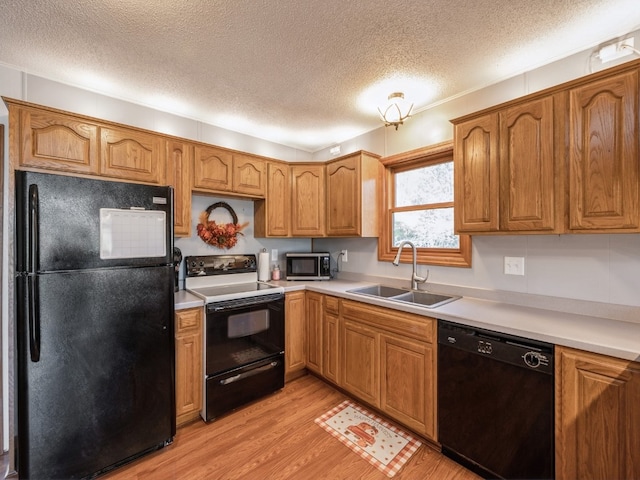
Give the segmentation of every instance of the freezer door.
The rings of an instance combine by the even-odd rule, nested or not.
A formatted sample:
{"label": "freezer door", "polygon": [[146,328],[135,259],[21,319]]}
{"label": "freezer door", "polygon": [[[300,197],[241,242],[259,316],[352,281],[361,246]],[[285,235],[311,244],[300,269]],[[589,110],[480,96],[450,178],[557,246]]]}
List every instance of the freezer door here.
{"label": "freezer door", "polygon": [[[80,478],[93,474],[146,451],[160,447],[175,434],[173,302],[173,285],[172,266],[45,274],[38,276],[33,300],[29,300],[29,277],[19,277],[17,282],[18,306],[18,383],[17,387],[18,439],[18,466],[20,478]],[[30,349],[37,338],[39,356],[35,360]],[[30,322],[30,311],[35,304],[40,313]]]}
{"label": "freezer door", "polygon": [[[16,272],[47,272],[123,266],[136,266],[170,264],[173,260],[173,192],[171,187],[152,186],[21,171],[16,171]],[[145,239],[165,245],[164,255],[144,256],[132,258],[101,258],[101,209],[117,209],[134,213],[144,210],[148,211],[165,212],[165,224],[164,231],[157,232]],[[132,230],[135,235],[132,240],[138,242],[146,230]],[[140,223],[133,223],[134,228]]]}

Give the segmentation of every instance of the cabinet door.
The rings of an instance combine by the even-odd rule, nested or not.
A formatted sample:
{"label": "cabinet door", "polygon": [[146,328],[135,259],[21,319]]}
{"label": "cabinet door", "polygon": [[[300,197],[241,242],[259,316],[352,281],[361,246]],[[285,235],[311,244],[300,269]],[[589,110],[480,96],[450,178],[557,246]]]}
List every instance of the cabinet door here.
{"label": "cabinet door", "polygon": [[556,421],[556,478],[560,480],[581,478],[598,479],[623,479],[640,478],[640,401],[640,362],[630,362],[566,348],[556,347],[557,416]]}
{"label": "cabinet door", "polygon": [[323,361],[323,376],[334,383],[339,385],[339,373],[338,369],[339,363],[339,317],[333,313],[325,311],[323,322],[323,346],[324,350]]}
{"label": "cabinet door", "polygon": [[296,377],[305,367],[305,322],[306,318],[305,305],[305,291],[287,293],[285,298],[285,379],[288,381]]}
{"label": "cabinet door", "polygon": [[638,121],[639,87],[637,70],[575,88],[570,91],[570,155],[569,228],[574,231],[583,230],[589,231],[600,230],[640,231],[639,200]]}
{"label": "cabinet door", "polygon": [[380,336],[381,386],[381,409],[395,419],[430,438],[435,439],[435,428],[434,363],[434,355],[433,348],[428,344],[399,337],[384,334]]}
{"label": "cabinet door", "polygon": [[311,237],[324,236],[325,212],[325,207],[324,165],[291,165],[292,185],[292,235],[297,236]]}
{"label": "cabinet door", "polygon": [[288,165],[283,163],[268,162],[267,167],[266,194],[264,200],[258,200],[254,202],[254,235],[257,237],[288,237],[290,233],[291,199],[290,171]]}
{"label": "cabinet door", "polygon": [[157,135],[123,128],[111,127],[101,127],[101,141],[100,174],[106,176],[132,181],[165,184],[164,163],[164,143],[161,137]]}
{"label": "cabinet door", "polygon": [[556,217],[556,206],[562,207],[562,196],[556,197],[556,179],[561,188],[560,175],[560,161],[556,162],[554,119],[554,96],[514,106],[501,111],[499,115],[500,123],[500,229],[507,231],[559,231],[561,227],[562,209]]}
{"label": "cabinet door", "polygon": [[456,232],[486,232],[499,230],[499,205],[498,201],[499,187],[498,152],[498,119],[497,114],[490,114],[455,125],[454,136],[454,186],[455,206],[454,219]]}
{"label": "cabinet door", "polygon": [[167,163],[167,184],[174,186],[174,235],[177,236],[187,237],[191,235],[191,171],[193,148],[191,144],[177,140],[168,140],[166,157]]}
{"label": "cabinet door", "polygon": [[233,161],[233,189],[234,193],[238,193],[250,195],[256,197],[264,197],[266,186],[266,162],[262,159],[246,156],[239,154],[234,154]]}
{"label": "cabinet door", "polygon": [[360,324],[344,319],[342,330],[343,334],[342,345],[342,365],[341,386],[364,401],[374,406],[378,407],[380,403],[379,364],[379,355],[378,340],[379,334],[375,331]]}
{"label": "cabinet door", "polygon": [[307,315],[306,332],[307,348],[306,365],[308,369],[313,371],[321,375],[323,371],[323,335],[322,330],[323,316],[322,295],[314,292],[306,292],[306,309]]}
{"label": "cabinet door", "polygon": [[208,191],[219,191],[226,192],[232,190],[233,163],[233,157],[231,152],[213,147],[208,147],[200,145],[196,145],[194,149],[193,176],[193,187],[197,189]]}
{"label": "cabinet door", "polygon": [[42,112],[31,111],[30,109],[9,105],[11,114],[11,125],[20,125],[20,132],[15,134],[19,139],[20,144],[19,159],[19,166],[57,170],[85,174],[97,174],[99,169],[98,156],[98,149],[97,126],[71,116]]}
{"label": "cabinet door", "polygon": [[203,383],[202,364],[202,309],[197,308],[176,311],[176,355],[175,359],[176,365],[176,424],[182,424],[198,417],[202,404],[202,387]]}
{"label": "cabinet door", "polygon": [[338,161],[327,164],[326,199],[326,232],[328,236],[360,235],[361,203],[359,156]]}

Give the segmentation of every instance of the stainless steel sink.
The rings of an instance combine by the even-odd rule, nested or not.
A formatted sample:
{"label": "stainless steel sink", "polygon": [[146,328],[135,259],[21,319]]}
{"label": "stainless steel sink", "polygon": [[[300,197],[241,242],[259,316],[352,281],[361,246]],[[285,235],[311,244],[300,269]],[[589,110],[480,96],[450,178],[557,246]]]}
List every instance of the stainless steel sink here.
{"label": "stainless steel sink", "polygon": [[391,287],[382,285],[375,285],[373,286],[366,287],[350,290],[347,291],[350,293],[354,293],[378,297],[386,298],[407,293],[408,290],[400,288]]}
{"label": "stainless steel sink", "polygon": [[460,298],[456,296],[450,296],[442,295],[421,291],[409,291],[407,293],[393,297],[393,300],[414,304],[418,304],[426,307],[433,308],[437,307]]}
{"label": "stainless steel sink", "polygon": [[435,308],[452,301],[459,299],[459,296],[450,296],[431,293],[423,291],[411,290],[381,285],[372,285],[374,286],[364,287],[346,291],[348,292],[368,296],[382,298],[387,300],[417,305],[427,308]]}

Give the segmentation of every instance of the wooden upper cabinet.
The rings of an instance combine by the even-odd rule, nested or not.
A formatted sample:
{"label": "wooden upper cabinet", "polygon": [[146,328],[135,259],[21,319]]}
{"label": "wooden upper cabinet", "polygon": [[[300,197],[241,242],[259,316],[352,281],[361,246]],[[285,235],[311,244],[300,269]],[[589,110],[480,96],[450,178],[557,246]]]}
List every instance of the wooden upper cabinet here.
{"label": "wooden upper cabinet", "polygon": [[226,192],[232,191],[233,179],[233,156],[232,152],[222,149],[200,145],[196,145],[194,149],[193,176],[193,185],[194,189],[219,191]]}
{"label": "wooden upper cabinet", "polygon": [[179,140],[167,140],[166,145],[166,159],[167,163],[166,170],[167,183],[174,187],[174,235],[187,237],[191,235],[191,172],[193,152],[193,144]]}
{"label": "wooden upper cabinet", "polygon": [[204,145],[195,145],[193,167],[193,188],[205,193],[216,192],[238,194],[243,196],[264,197],[266,186],[266,161],[260,158],[221,148]]}
{"label": "wooden upper cabinet", "polygon": [[354,155],[326,163],[326,236],[352,236],[375,237],[379,236],[379,195],[381,172],[379,157],[364,152],[360,152]]}
{"label": "wooden upper cabinet", "polygon": [[499,225],[498,199],[499,189],[498,148],[498,116],[494,112],[483,116],[455,124],[454,133],[454,187],[455,206],[454,219],[456,232],[465,233],[498,231]]}
{"label": "wooden upper cabinet", "polygon": [[266,163],[264,160],[246,155],[235,154],[233,160],[233,191],[236,193],[241,193],[257,197],[264,197],[266,188]]}
{"label": "wooden upper cabinet", "polygon": [[590,83],[570,90],[570,125],[569,200],[570,204],[569,219],[569,231],[613,231],[640,232],[639,198],[638,122],[639,94],[638,69],[631,71]]}
{"label": "wooden upper cabinet", "polygon": [[640,363],[623,360],[563,347],[556,347],[556,453],[556,476],[557,480],[582,479],[640,479],[640,462],[638,455],[640,448]]}
{"label": "wooden upper cabinet", "polygon": [[99,166],[98,161],[98,126],[73,115],[59,114],[16,105],[7,101],[10,113],[10,126],[15,136],[13,140],[19,143],[17,150],[18,155],[16,168],[29,167],[85,174],[97,174]]}
{"label": "wooden upper cabinet", "polygon": [[[561,130],[563,124],[562,120],[555,122],[554,112],[563,113],[562,103],[563,95],[559,94],[531,101],[499,111],[499,141],[500,191],[499,195],[500,211],[500,231],[535,231],[560,232],[563,228],[562,222],[564,205],[562,193],[563,189],[562,176],[562,151],[556,141],[556,129]],[[554,103],[560,103],[559,107],[554,109]],[[562,138],[561,131],[557,135]]]}
{"label": "wooden upper cabinet", "polygon": [[148,133],[130,129],[109,126],[100,128],[101,145],[100,168],[100,174],[121,179],[159,184],[165,184],[164,163],[164,143],[161,137],[152,133]]}
{"label": "wooden upper cabinet", "polygon": [[254,233],[256,237],[286,237],[290,236],[291,231],[291,192],[290,169],[288,164],[277,162],[268,162],[267,167],[266,192],[265,199],[256,201],[254,211]]}
{"label": "wooden upper cabinet", "polygon": [[313,237],[324,236],[325,228],[325,166],[321,164],[293,164],[291,168],[292,186],[292,195],[291,199],[292,209],[292,222],[291,231],[293,236]]}

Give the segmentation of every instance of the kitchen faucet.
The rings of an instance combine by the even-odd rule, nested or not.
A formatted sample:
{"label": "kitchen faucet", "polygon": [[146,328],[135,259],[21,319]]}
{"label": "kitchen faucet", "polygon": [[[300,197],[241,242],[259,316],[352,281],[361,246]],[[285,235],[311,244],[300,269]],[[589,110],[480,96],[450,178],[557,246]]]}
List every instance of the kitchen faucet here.
{"label": "kitchen faucet", "polygon": [[428,269],[426,277],[420,277],[416,274],[417,268],[417,253],[415,245],[411,242],[406,240],[400,243],[397,254],[393,262],[394,267],[399,265],[402,250],[405,245],[409,245],[412,249],[413,253],[413,269],[411,278],[412,290],[418,290],[418,283],[425,283],[428,278],[429,273]]}

